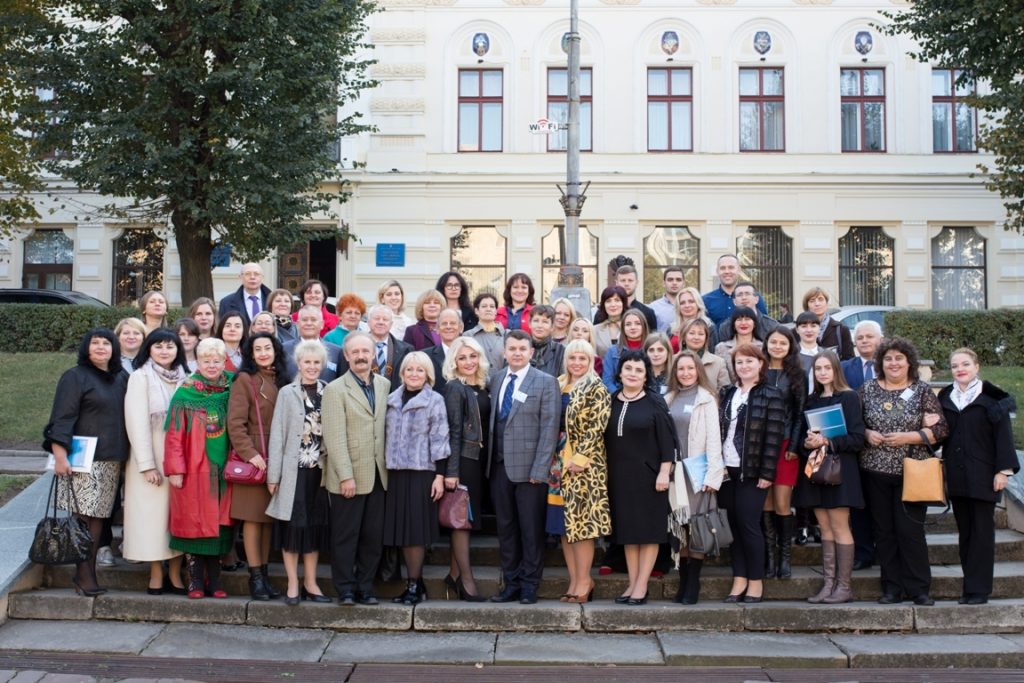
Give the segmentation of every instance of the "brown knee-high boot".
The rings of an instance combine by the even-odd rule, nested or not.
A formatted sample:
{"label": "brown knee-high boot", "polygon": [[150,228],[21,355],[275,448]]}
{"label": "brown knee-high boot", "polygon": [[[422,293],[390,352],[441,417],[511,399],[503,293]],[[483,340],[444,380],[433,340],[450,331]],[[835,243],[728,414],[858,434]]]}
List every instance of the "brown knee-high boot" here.
{"label": "brown knee-high boot", "polygon": [[836,581],[836,545],[834,541],[826,540],[822,540],[821,547],[824,584],[821,590],[815,595],[808,598],[808,602],[816,604],[821,603],[832,594]]}
{"label": "brown knee-high boot", "polygon": [[852,568],[854,560],[855,544],[836,544],[836,584],[830,596],[824,598],[822,602],[830,604],[849,602],[853,600],[852,585]]}

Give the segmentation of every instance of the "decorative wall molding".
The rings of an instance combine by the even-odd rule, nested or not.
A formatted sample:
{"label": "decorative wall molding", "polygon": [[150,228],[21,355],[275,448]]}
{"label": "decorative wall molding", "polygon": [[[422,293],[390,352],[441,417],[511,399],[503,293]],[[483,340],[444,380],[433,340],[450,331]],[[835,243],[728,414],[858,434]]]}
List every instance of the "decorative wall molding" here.
{"label": "decorative wall molding", "polygon": [[716,6],[723,5],[734,5],[736,2],[736,0],[698,0],[699,4]]}
{"label": "decorative wall molding", "polygon": [[370,74],[372,78],[384,80],[391,79],[414,78],[421,78],[426,76],[426,66],[422,63],[377,63],[370,66]]}
{"label": "decorative wall molding", "polygon": [[370,107],[371,111],[379,113],[418,112],[424,112],[426,107],[424,98],[381,97],[376,97],[371,100]]}
{"label": "decorative wall molding", "polygon": [[504,0],[506,4],[514,6],[536,6],[544,4],[545,0]]}
{"label": "decorative wall molding", "polygon": [[418,27],[407,27],[408,28],[374,29],[370,34],[370,41],[375,44],[390,43],[407,43],[411,44],[424,43],[426,39],[426,34],[425,29]]}
{"label": "decorative wall molding", "polygon": [[833,4],[833,0],[793,0],[794,3],[798,5],[816,5],[820,6],[829,5]]}

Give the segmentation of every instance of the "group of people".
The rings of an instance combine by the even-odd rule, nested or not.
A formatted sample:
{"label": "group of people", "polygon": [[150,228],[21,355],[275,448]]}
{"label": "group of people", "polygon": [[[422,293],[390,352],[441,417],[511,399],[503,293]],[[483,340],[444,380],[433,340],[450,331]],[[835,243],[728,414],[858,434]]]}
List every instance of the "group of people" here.
{"label": "group of people", "polygon": [[[302,287],[295,313],[291,291],[266,288],[258,263],[242,266],[240,287],[217,304],[205,297],[192,303],[188,317],[167,324],[167,299],[158,291],[141,297],[141,316],[84,335],[77,365],[61,377],[44,443],[76,494],[74,512],[87,520],[94,540],[92,556],[76,568],[75,588],[86,596],[102,593],[94,566],[123,480],[124,558],[150,564],[149,592],[225,597],[219,574],[241,531],[253,600],[282,598],[267,577],[269,550],[280,550],[287,576],[285,602],[330,602],[316,583],[318,554],[329,552],[333,586],[342,605],[377,605],[374,582],[385,546],[401,548],[407,585],[393,601],[413,605],[426,598],[423,570],[426,551],[449,525],[451,557],[446,589],[466,601],[482,601],[470,561],[470,539],[486,508],[496,515],[503,585],[491,602],[537,602],[546,540],[558,536],[570,577],[561,601],[588,602],[594,591],[592,568],[598,539],[607,538],[624,560],[629,582],[616,603],[645,605],[654,567],[669,546],[677,551],[680,579],[676,602],[696,604],[706,552],[690,529],[690,516],[716,502],[728,512],[733,583],[726,602],[761,602],[765,578],[789,578],[796,510],[812,510],[820,529],[824,584],[810,602],[851,601],[858,512],[866,514],[882,579],[882,603],[931,604],[923,505],[901,501],[903,459],[925,457],[942,444],[965,574],[962,602],[983,603],[991,593],[994,555],[993,506],[1017,466],[1008,422],[1014,398],[979,378],[977,356],[961,348],[950,357],[954,381],[937,396],[917,375],[917,351],[905,338],[883,339],[878,324],[864,321],[852,332],[829,316],[829,294],[818,287],[807,292],[793,329],[770,318],[763,300],[731,254],[718,260],[719,287],[706,294],[685,286],[681,269],[664,269],[665,294],[647,306],[635,298],[638,275],[633,265],[620,266],[591,318],[564,299],[538,305],[530,276],[515,273],[500,294],[471,294],[462,275],[449,271],[417,298],[412,318],[404,313],[405,291],[397,280],[383,283],[372,306],[355,294],[344,294],[330,313],[326,285],[313,279]],[[812,483],[803,465],[822,448],[838,457],[842,471],[839,483]],[[72,472],[67,457],[74,436],[97,436],[96,459],[90,472]],[[838,406],[846,432],[827,438],[809,424],[807,411]],[[467,499],[468,522],[456,525],[438,513]],[[690,481],[689,458],[699,458],[702,481]]]}

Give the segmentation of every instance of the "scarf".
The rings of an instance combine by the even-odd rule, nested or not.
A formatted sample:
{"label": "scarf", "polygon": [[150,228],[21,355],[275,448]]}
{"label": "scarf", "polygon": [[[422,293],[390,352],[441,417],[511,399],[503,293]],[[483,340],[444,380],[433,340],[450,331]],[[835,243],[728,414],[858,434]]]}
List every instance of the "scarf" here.
{"label": "scarf", "polygon": [[982,381],[977,377],[962,391],[954,381],[951,397],[952,401],[961,412],[977,398],[981,391],[982,387]]}
{"label": "scarf", "polygon": [[155,428],[163,424],[165,420],[171,398],[167,383],[173,384],[175,388],[180,387],[187,377],[187,373],[183,367],[179,366],[169,370],[163,368],[157,364],[150,357],[140,369],[144,374],[147,380],[148,402],[148,410],[151,426]]}
{"label": "scarf", "polygon": [[228,439],[226,427],[229,392],[233,378],[232,374],[225,372],[218,380],[210,382],[197,373],[191,374],[177,390],[171,400],[165,425],[165,431],[170,428],[190,430],[194,427],[194,420],[199,413],[204,413],[206,418],[206,456],[212,462],[222,469],[226,461],[228,450]]}
{"label": "scarf", "polygon": [[277,326],[286,329],[290,329],[292,325],[292,319],[288,316],[282,316],[274,315]]}

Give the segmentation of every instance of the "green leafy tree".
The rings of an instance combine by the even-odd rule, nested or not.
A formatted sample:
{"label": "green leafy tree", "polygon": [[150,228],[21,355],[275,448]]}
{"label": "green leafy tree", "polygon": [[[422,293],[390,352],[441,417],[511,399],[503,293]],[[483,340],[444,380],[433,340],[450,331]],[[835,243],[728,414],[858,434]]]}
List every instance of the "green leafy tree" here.
{"label": "green leafy tree", "polygon": [[992,94],[975,95],[966,99],[980,111],[988,113],[993,120],[979,127],[979,146],[994,152],[996,168],[978,167],[988,175],[987,186],[1001,195],[1008,213],[1006,229],[1024,233],[1024,95],[1024,4],[1018,0],[914,0],[908,10],[884,13],[893,22],[886,30],[892,34],[905,33],[913,37],[921,46],[914,56],[923,61],[936,61],[942,68],[963,69],[962,85],[978,79],[991,83]]}
{"label": "green leafy tree", "polygon": [[[41,190],[43,186],[38,180],[40,167],[32,154],[32,140],[26,129],[27,122],[25,116],[17,117],[16,113],[35,98],[34,89],[23,73],[11,62],[0,58],[0,236],[9,235],[14,228],[31,222],[40,217],[31,199],[31,193]],[[0,52],[23,48],[28,30],[42,20],[40,5],[33,0],[0,0]]]}
{"label": "green leafy tree", "polygon": [[32,36],[31,46],[11,56],[20,68],[32,71],[39,86],[53,90],[53,100],[25,108],[26,113],[45,114],[46,123],[35,126],[39,148],[59,151],[46,165],[85,189],[129,201],[104,205],[102,213],[132,220],[171,225],[180,252],[183,302],[212,293],[210,254],[215,243],[230,243],[235,257],[252,261],[305,240],[347,235],[347,228],[313,233],[303,230],[303,218],[330,210],[348,196],[330,151],[340,137],[364,130],[356,114],[337,121],[337,110],[373,83],[364,75],[368,62],[359,56],[371,3],[354,0],[164,0],[79,0],[62,3],[50,12],[48,24]]}

